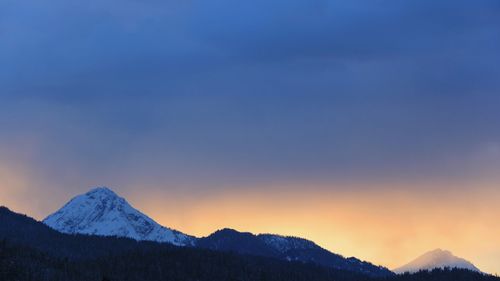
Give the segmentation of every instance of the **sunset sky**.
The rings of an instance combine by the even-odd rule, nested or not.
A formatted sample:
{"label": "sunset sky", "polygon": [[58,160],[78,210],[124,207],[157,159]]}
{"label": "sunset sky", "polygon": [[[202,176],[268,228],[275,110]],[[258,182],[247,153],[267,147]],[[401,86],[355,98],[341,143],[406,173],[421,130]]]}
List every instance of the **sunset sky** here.
{"label": "sunset sky", "polygon": [[486,272],[500,274],[500,0],[395,1],[383,0],[308,0],[242,1],[220,0],[111,0],[70,1],[0,0],[0,204],[42,220],[69,199],[95,186],[108,186],[162,224],[201,237],[225,226],[255,233],[268,232],[306,237],[334,252],[394,268],[434,248],[443,248],[469,260]]}

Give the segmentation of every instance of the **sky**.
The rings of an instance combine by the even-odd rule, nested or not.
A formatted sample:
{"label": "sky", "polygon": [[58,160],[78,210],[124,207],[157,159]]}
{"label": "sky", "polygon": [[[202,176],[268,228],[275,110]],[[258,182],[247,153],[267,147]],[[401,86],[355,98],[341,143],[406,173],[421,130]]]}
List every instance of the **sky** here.
{"label": "sky", "polygon": [[306,237],[328,249],[346,256],[354,256],[393,268],[429,250],[442,247],[474,262],[481,270],[500,273],[500,17],[500,2],[496,0],[391,1],[387,0],[278,0],[274,1],[186,0],[19,1],[1,0],[0,5],[0,204],[40,219],[62,206],[68,199],[95,186],[108,186],[163,224],[201,237],[219,228],[230,227],[245,231],[278,233]]}

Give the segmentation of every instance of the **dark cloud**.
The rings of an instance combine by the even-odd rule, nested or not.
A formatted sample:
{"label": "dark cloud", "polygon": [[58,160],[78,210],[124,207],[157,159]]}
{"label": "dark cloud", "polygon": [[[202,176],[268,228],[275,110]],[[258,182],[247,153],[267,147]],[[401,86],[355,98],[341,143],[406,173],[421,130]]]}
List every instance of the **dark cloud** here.
{"label": "dark cloud", "polygon": [[207,1],[108,1],[82,2],[53,1],[49,4],[35,1],[5,1],[0,4],[0,97],[2,101],[0,114],[1,146],[3,150],[21,151],[29,138],[30,153],[22,153],[23,159],[33,167],[35,177],[56,185],[89,184],[125,184],[146,182],[159,185],[186,185],[208,187],[267,181],[355,181],[395,179],[461,178],[481,168],[481,155],[500,142],[499,84],[500,6],[497,1],[269,1],[236,2],[227,0]]}

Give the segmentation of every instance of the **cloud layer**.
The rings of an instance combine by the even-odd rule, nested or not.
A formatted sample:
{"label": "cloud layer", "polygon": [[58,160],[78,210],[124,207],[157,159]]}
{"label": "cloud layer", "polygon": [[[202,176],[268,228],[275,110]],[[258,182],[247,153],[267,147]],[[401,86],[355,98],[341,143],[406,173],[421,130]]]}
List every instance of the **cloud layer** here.
{"label": "cloud layer", "polygon": [[25,177],[42,186],[75,189],[88,185],[107,184],[117,186],[147,185],[199,193],[279,182],[311,182],[460,181],[478,179],[496,182],[500,159],[494,148],[500,144],[499,84],[500,6],[498,1],[322,1],[256,1],[241,3],[226,0],[200,1],[66,1],[55,0],[50,3],[5,1],[0,4],[0,96],[2,100],[0,114],[2,166],[14,161],[22,164]]}

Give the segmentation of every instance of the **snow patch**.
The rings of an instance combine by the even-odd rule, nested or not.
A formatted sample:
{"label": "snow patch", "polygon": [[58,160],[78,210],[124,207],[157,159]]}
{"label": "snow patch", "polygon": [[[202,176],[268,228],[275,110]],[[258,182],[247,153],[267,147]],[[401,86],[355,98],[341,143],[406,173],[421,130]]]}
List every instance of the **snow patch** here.
{"label": "snow patch", "polygon": [[43,223],[56,230],[64,233],[73,234],[81,234],[124,237],[131,238],[139,241],[143,240],[148,241],[165,242],[180,246],[193,245],[195,238],[187,235],[180,232],[160,225],[144,214],[132,207],[124,198],[120,197],[110,189],[105,187],[99,187],[93,189],[86,193],[78,196],[72,199],[60,209],[43,220]]}

